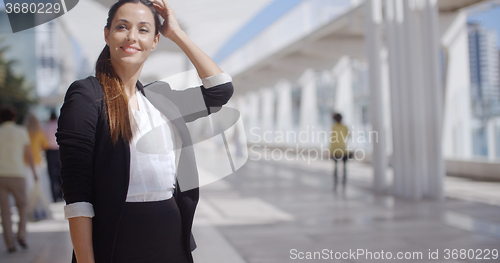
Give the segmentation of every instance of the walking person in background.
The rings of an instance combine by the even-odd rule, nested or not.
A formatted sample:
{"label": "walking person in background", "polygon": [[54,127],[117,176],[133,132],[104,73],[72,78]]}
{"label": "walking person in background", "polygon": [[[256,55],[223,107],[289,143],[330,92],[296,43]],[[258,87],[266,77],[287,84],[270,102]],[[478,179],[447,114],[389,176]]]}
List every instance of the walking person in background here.
{"label": "walking person in background", "polygon": [[13,195],[17,206],[19,217],[17,240],[23,249],[27,249],[26,236],[27,210],[27,200],[24,159],[27,159],[35,181],[39,180],[38,179],[30,149],[30,141],[28,133],[25,127],[16,124],[17,116],[17,111],[11,106],[2,106],[0,109],[0,202],[0,208],[3,232],[4,239],[9,253],[13,253],[17,250],[15,244],[14,235],[12,229],[12,225],[9,198],[9,194]]}
{"label": "walking person in background", "polygon": [[330,149],[331,158],[333,159],[335,164],[334,167],[334,190],[336,190],[338,181],[337,177],[338,163],[339,159],[343,161],[343,186],[345,189],[347,173],[346,163],[349,157],[349,153],[346,148],[346,141],[349,135],[348,130],[346,126],[342,124],[342,115],[338,113],[334,113],[332,117],[335,123],[332,128],[331,136],[332,134]]}
{"label": "walking person in background", "polygon": [[62,201],[61,180],[59,175],[60,169],[61,164],[59,158],[59,147],[57,143],[55,135],[57,131],[57,118],[56,113],[52,109],[49,120],[46,124],[44,128],[45,135],[48,140],[48,149],[46,150],[47,170],[49,175],[51,188],[52,198],[54,202]]}
{"label": "walking person in background", "polygon": [[[50,188],[50,180],[47,171],[47,165],[46,161],[44,157],[44,152],[48,149],[49,145],[48,141],[43,131],[40,123],[37,117],[32,114],[28,114],[25,119],[24,124],[28,131],[30,139],[30,147],[31,153],[37,174],[39,178],[38,182],[42,190],[42,193],[46,200],[52,200],[52,196]],[[27,180],[27,190],[29,194],[35,183],[31,178],[31,172],[28,168],[27,171],[28,175]],[[25,158],[25,163],[29,166],[29,161]]]}
{"label": "walking person in background", "polygon": [[[229,100],[233,93],[232,79],[218,67],[216,63],[191,41],[185,32],[179,27],[174,11],[165,0],[120,0],[109,9],[107,23],[103,31],[106,43],[96,63],[96,75],[73,82],[67,91],[58,122],[57,141],[60,149],[62,190],[66,205],[63,209],[68,220],[73,248],[72,262],[84,263],[89,262],[107,263],[111,262],[128,263],[160,262],[165,263],[193,263],[192,252],[196,247],[191,231],[196,207],[199,197],[198,176],[192,142],[186,122],[205,116],[217,110]],[[151,51],[156,48],[161,35],[173,41],[186,55],[195,67],[203,85],[182,90],[172,90],[167,83],[158,81],[145,86],[138,80],[145,62]],[[162,136],[154,136],[156,130]],[[165,66],[173,61],[164,61]],[[158,16],[164,19],[163,25]]]}

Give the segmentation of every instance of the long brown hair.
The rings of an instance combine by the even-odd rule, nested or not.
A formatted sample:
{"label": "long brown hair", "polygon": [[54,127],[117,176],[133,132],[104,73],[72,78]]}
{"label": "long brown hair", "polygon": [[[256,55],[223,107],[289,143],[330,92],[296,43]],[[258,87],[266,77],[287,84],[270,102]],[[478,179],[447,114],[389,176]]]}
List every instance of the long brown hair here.
{"label": "long brown hair", "polygon": [[37,132],[42,131],[42,128],[40,123],[37,117],[31,113],[29,113],[26,117],[24,121],[24,125],[25,125],[28,131],[30,136],[34,136]]}
{"label": "long brown hair", "polygon": [[[133,136],[129,118],[128,103],[128,99],[122,82],[114,70],[111,63],[110,56],[110,49],[107,44],[103,49],[97,60],[95,69],[96,71],[96,77],[102,87],[106,101],[106,106],[111,138],[114,144],[121,138],[126,142],[130,142]],[[146,0],[120,0],[111,7],[108,13],[106,28],[111,29],[111,24],[118,9],[123,5],[127,3],[137,3],[139,2],[149,7],[153,15],[155,22],[155,36],[158,34],[161,23],[158,14],[150,1]]]}

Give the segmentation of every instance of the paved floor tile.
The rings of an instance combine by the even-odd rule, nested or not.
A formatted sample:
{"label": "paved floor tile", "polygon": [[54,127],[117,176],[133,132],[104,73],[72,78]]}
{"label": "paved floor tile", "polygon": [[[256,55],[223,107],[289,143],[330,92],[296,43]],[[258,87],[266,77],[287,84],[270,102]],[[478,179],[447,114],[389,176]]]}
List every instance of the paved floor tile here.
{"label": "paved floor tile", "polygon": [[[299,160],[293,162],[279,161],[249,161],[239,171],[223,179],[202,187],[193,230],[199,248],[193,254],[197,263],[271,263],[296,262],[500,262],[500,260],[459,259],[445,258],[445,249],[463,249],[484,253],[500,247],[500,183],[470,181],[460,178],[446,178],[447,198],[441,202],[426,200],[416,202],[393,197],[389,194],[377,194],[371,191],[371,167],[362,163],[348,163],[349,174],[347,188],[334,191],[331,174],[332,164],[328,161],[314,161],[309,163]],[[0,243],[0,263],[24,262],[45,263],[70,262],[72,247],[67,224],[62,215],[63,203],[52,204],[54,220],[29,224],[29,250],[7,255],[2,239]],[[361,257],[355,258],[345,256],[356,250],[373,253],[390,252],[395,257],[398,252],[422,253],[424,260],[409,259],[372,260]],[[345,255],[336,259],[307,259],[307,255],[328,255]],[[439,259],[432,260],[428,258],[431,251],[438,251]],[[216,164],[203,160],[209,164],[204,174],[209,174]]]}

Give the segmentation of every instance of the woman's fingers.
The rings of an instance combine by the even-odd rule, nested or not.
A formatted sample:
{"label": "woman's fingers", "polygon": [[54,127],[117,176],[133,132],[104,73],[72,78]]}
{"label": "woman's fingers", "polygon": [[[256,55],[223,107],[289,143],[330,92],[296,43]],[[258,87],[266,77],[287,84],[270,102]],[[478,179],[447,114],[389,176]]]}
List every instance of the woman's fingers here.
{"label": "woman's fingers", "polygon": [[166,0],[151,0],[155,9],[157,10],[158,14],[162,16],[163,17],[165,21],[164,21],[160,30],[161,34],[166,37],[169,38],[176,30],[180,30],[174,11],[167,2]]}
{"label": "woman's fingers", "polygon": [[159,13],[159,14],[163,15],[163,12],[165,8],[163,2],[161,1],[155,0],[153,0],[151,1],[154,7]]}
{"label": "woman's fingers", "polygon": [[174,12],[168,3],[164,0],[152,0],[153,5],[157,10],[160,15],[165,19],[167,19],[167,16],[171,14],[174,14]]}

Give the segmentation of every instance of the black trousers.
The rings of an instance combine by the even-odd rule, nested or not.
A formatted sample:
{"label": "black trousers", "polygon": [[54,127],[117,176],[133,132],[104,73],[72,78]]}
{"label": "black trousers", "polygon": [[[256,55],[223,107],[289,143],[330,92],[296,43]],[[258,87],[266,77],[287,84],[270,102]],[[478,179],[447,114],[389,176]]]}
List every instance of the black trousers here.
{"label": "black trousers", "polygon": [[119,225],[113,255],[113,262],[120,263],[151,263],[155,262],[168,263],[189,263],[188,256],[182,244],[182,223],[180,213],[174,198],[173,197],[166,200],[150,202],[126,202],[124,208],[122,216]]}
{"label": "black trousers", "polygon": [[59,173],[60,173],[60,169],[61,165],[59,157],[59,150],[47,150],[46,153],[48,172],[50,178],[53,201],[55,202],[59,200],[62,200],[61,181]]}

